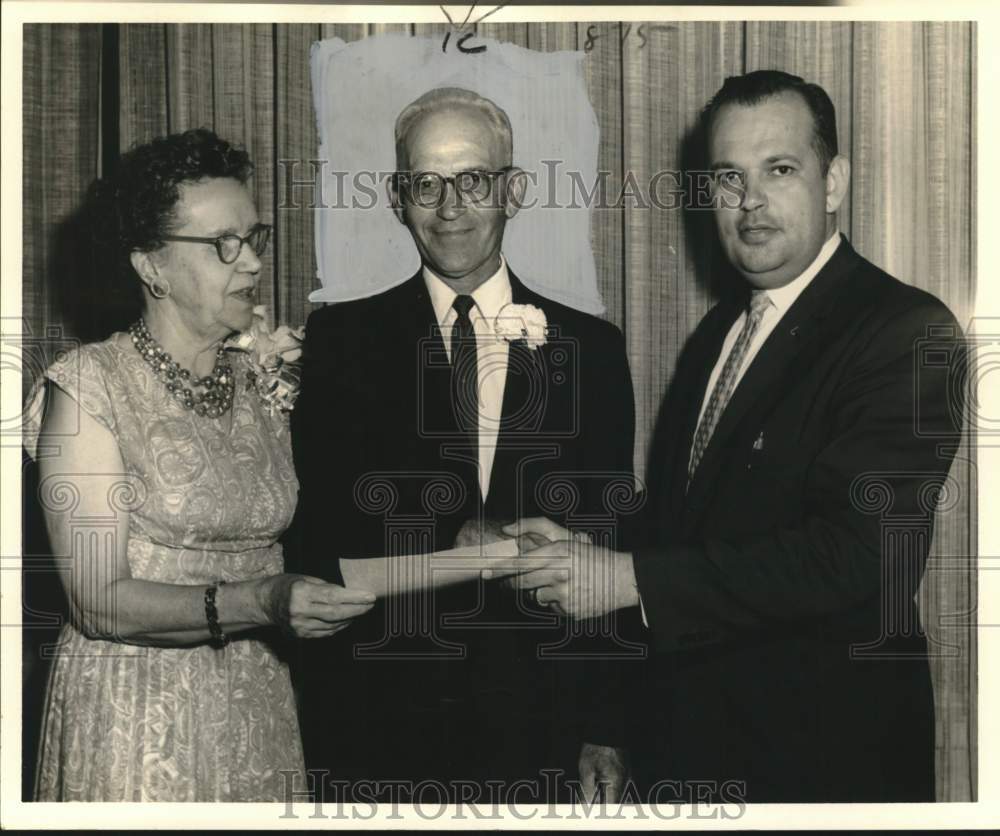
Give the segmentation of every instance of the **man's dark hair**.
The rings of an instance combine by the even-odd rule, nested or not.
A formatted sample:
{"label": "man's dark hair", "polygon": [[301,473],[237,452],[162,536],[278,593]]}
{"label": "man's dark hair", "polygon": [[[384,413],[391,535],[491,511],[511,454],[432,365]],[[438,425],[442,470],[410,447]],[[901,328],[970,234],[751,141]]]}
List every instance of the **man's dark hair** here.
{"label": "man's dark hair", "polygon": [[838,154],[838,145],[834,105],[825,90],[817,84],[806,82],[800,77],[779,70],[759,70],[740,76],[728,77],[720,89],[701,112],[707,137],[713,119],[722,107],[729,104],[748,106],[755,105],[763,100],[787,91],[795,92],[803,98],[813,116],[814,126],[813,147],[819,159],[822,173],[827,174],[831,160]]}

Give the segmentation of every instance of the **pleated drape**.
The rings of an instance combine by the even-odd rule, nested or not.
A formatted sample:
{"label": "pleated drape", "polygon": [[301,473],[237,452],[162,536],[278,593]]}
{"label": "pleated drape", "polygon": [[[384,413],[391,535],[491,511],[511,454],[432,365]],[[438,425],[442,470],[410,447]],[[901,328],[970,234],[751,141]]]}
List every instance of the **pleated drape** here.
{"label": "pleated drape", "polygon": [[[61,326],[67,287],[61,277],[65,275],[68,261],[67,232],[87,186],[98,176],[101,153],[101,27],[97,25],[24,25],[24,62],[22,102],[23,122],[23,270],[22,315],[31,337],[56,336],[46,329]],[[51,358],[44,342],[25,350],[25,361],[32,373]]]}
{"label": "pleated drape", "polygon": [[[479,24],[477,33],[541,50],[584,49],[586,82],[601,130],[599,167],[607,172],[605,204],[613,204],[629,180],[643,187],[657,171],[693,169],[698,161],[697,113],[726,76],[760,68],[782,68],[824,85],[836,105],[840,148],[852,161],[852,187],[840,215],[841,227],[861,254],[900,278],[930,291],[945,301],[963,324],[969,321],[975,292],[975,25],[950,22],[798,22]],[[309,49],[314,40],[334,36],[349,41],[387,31],[445,35],[444,25],[262,24],[165,25],[133,24],[117,26],[115,90],[101,93],[101,27],[84,25],[26,25],[24,32],[24,318],[36,334],[65,321],[56,304],[53,240],[100,168],[102,105],[116,107],[117,143],[122,150],[164,133],[205,125],[247,148],[258,166],[252,185],[262,215],[275,224],[274,244],[264,259],[260,296],[281,323],[302,324],[311,309],[307,293],[316,288],[311,173],[318,146],[309,77]],[[626,335],[637,400],[637,465],[641,475],[656,414],[684,342],[713,301],[714,262],[711,229],[691,212],[646,207],[628,196],[618,207],[593,210],[592,241],[608,316]],[[966,801],[975,795],[976,718],[974,609],[975,481],[971,445],[964,444],[952,473],[961,493],[939,517],[932,560],[921,595],[923,618],[935,649],[933,671],[938,714],[938,798]]]}

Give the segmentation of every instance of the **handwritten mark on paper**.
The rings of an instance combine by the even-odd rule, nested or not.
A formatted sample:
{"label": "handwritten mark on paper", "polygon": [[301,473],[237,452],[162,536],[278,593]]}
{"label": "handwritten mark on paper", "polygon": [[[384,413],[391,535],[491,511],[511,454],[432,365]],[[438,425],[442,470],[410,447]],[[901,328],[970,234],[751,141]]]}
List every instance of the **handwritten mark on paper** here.
{"label": "handwritten mark on paper", "polygon": [[456,27],[454,21],[444,6],[439,6],[448,21],[451,28],[445,35],[442,44],[442,52],[446,52],[453,32],[457,36],[456,44],[459,51],[465,54],[475,54],[485,52],[487,48],[484,44],[469,47],[465,46],[466,42],[476,34],[472,31],[465,32],[467,26],[475,27],[486,18],[503,8],[507,3],[502,3],[494,7],[469,24],[470,17],[478,4],[474,1],[470,6],[465,18],[460,26]]}
{"label": "handwritten mark on paper", "polygon": [[[650,39],[650,35],[660,32],[676,31],[676,26],[669,24],[653,24],[641,23],[635,32],[639,39],[639,49],[643,50]],[[590,24],[587,29],[585,42],[583,48],[585,52],[591,52],[601,36],[597,24]],[[620,36],[620,45],[624,46],[632,31],[632,24],[628,23]]]}

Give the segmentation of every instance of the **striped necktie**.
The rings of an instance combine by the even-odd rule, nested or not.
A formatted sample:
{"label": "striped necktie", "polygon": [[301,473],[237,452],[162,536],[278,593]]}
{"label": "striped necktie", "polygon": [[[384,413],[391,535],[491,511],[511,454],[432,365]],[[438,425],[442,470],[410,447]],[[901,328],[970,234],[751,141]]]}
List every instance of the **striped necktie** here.
{"label": "striped necktie", "polygon": [[713,389],[710,398],[696,430],[688,470],[688,484],[689,486],[721,416],[730,399],[750,345],[759,328],[763,316],[771,301],[765,290],[754,290],[752,294],[749,309],[741,331],[727,358]]}

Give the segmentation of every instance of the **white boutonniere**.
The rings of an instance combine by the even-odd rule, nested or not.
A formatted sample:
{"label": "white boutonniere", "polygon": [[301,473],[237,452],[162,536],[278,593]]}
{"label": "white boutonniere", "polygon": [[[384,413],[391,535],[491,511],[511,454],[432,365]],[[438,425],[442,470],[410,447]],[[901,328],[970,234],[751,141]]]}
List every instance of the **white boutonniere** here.
{"label": "white boutonniere", "polygon": [[547,321],[545,314],[542,310],[532,305],[524,305],[506,304],[495,317],[494,324],[494,331],[498,340],[503,339],[509,342],[520,340],[524,340],[528,348],[533,351],[546,343]]}
{"label": "white boutonniere", "polygon": [[227,349],[245,352],[250,366],[247,378],[247,389],[254,389],[272,414],[291,412],[298,394],[300,378],[299,358],[302,352],[301,344],[304,337],[304,327],[292,328],[284,324],[273,329],[269,327],[266,306],[261,305],[254,307],[251,327],[229,339],[226,344]]}

